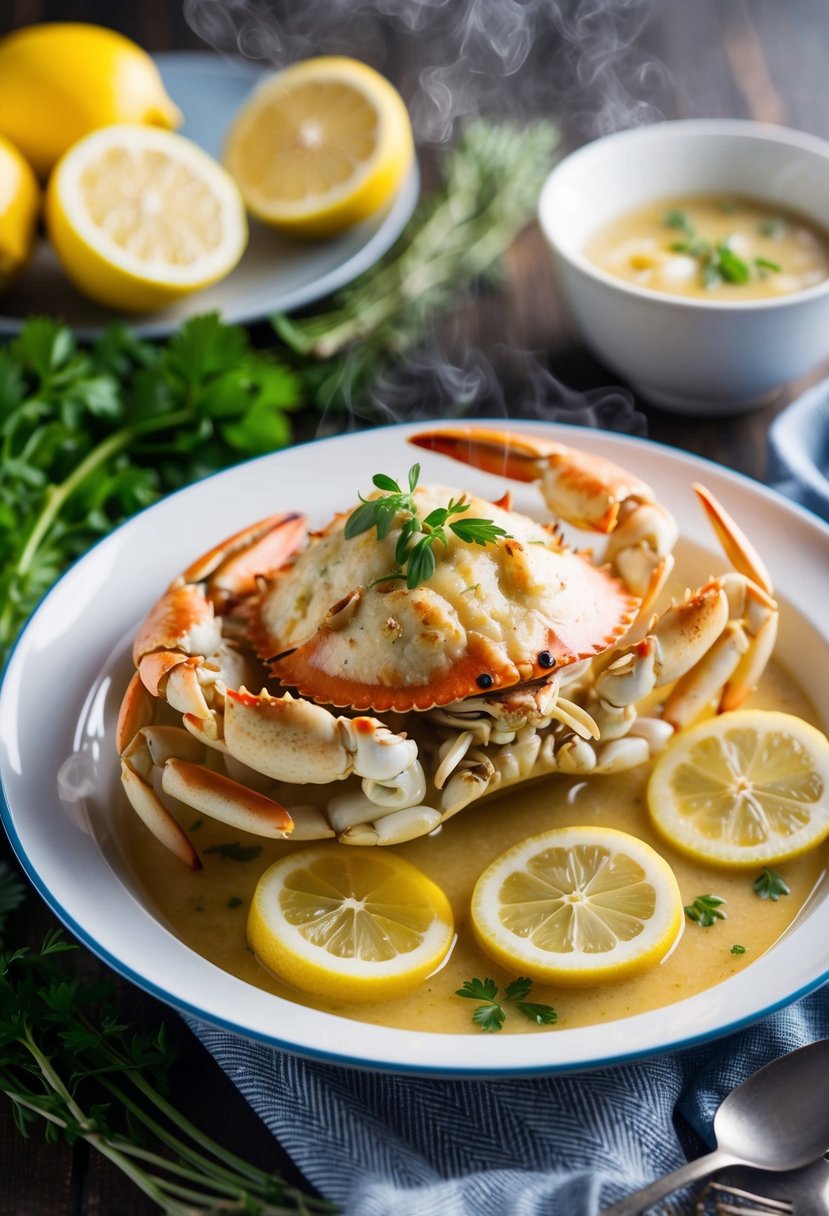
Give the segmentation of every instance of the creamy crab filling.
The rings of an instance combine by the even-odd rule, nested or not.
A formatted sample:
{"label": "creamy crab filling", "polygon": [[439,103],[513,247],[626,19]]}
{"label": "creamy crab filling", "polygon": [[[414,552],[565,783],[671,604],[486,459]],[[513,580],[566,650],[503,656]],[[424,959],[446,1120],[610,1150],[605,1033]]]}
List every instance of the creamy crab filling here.
{"label": "creamy crab filling", "polygon": [[[468,516],[490,519],[509,535],[485,546],[466,543],[450,533],[446,547],[435,542],[436,569],[426,584],[408,589],[394,557],[401,527],[393,525],[382,541],[373,530],[347,540],[344,535],[345,515],[298,557],[294,565],[263,595],[260,606],[260,648],[269,655],[314,643],[314,665],[323,681],[326,675],[370,685],[401,688],[426,685],[450,671],[471,650],[514,665],[521,673],[549,652],[551,636],[568,662],[600,651],[622,633],[632,619],[637,604],[618,581],[580,555],[562,549],[559,539],[530,518],[471,496]],[[460,495],[458,490],[431,486],[416,491],[420,516]]]}

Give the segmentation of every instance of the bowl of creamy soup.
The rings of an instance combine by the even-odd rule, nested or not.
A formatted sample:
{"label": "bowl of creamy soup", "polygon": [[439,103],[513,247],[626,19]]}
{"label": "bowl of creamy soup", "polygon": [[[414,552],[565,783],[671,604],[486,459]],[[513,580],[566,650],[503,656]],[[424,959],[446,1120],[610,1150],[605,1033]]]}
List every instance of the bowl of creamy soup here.
{"label": "bowl of creamy soup", "polygon": [[766,403],[787,382],[812,370],[829,355],[829,233],[825,203],[829,193],[829,143],[790,129],[745,121],[706,120],[668,122],[622,132],[593,142],[565,158],[547,180],[539,201],[539,221],[553,254],[562,288],[577,327],[598,358],[622,376],[645,401],[671,410],[713,415],[743,412]]}

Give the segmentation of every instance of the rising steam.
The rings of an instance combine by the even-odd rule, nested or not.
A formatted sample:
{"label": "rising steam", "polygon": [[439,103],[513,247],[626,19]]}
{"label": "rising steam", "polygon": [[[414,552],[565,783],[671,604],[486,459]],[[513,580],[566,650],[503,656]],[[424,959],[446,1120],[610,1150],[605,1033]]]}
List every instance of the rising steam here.
{"label": "rising steam", "polygon": [[[245,57],[275,69],[316,54],[346,54],[365,60],[392,78],[406,100],[419,144],[443,144],[453,139],[457,122],[479,115],[525,122],[537,117],[552,118],[578,141],[660,119],[668,81],[661,63],[642,51],[642,37],[658,0],[184,0],[184,16],[195,33],[217,52]],[[323,434],[376,422],[467,415],[527,417],[560,420],[642,434],[646,424],[627,391],[612,388],[577,394],[558,382],[533,355],[512,350],[491,350],[493,362],[473,347],[456,341],[450,353],[433,338],[373,389],[369,400],[352,396],[346,377],[332,392],[320,429]]]}

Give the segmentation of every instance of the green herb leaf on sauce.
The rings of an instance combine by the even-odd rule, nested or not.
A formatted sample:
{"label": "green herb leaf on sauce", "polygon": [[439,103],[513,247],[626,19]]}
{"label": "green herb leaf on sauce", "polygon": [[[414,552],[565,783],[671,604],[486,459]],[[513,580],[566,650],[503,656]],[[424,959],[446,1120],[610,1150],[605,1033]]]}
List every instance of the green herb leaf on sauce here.
{"label": "green herb leaf on sauce", "polygon": [[262,852],[261,846],[245,846],[238,842],[224,843],[208,847],[202,850],[206,853],[215,853],[224,859],[245,862],[257,858]]}
{"label": "green herb leaf on sauce", "polygon": [[726,901],[712,893],[694,898],[693,903],[684,907],[687,918],[704,928],[714,925],[716,921],[726,919],[726,913],[720,909]]}
{"label": "green herb leaf on sauce", "polygon": [[766,867],[753,883],[753,891],[762,899],[768,899],[776,903],[781,896],[790,895],[790,889],[780,874]]}
{"label": "green herb leaf on sauce", "polygon": [[[499,989],[494,980],[474,978],[464,982],[463,987],[455,992],[458,996],[483,1002],[473,1012],[472,1021],[487,1033],[498,1032],[503,1026],[506,1019],[506,1010],[498,998]],[[527,1002],[524,998],[530,994],[533,982],[529,977],[518,977],[505,986],[503,999],[514,1003],[523,1016],[539,1025],[553,1025],[559,1018],[552,1006]]]}
{"label": "green herb leaf on sauce", "polygon": [[730,953],[733,955],[744,955],[746,952],[746,946],[739,944],[735,944],[731,946]]}
{"label": "green herb leaf on sauce", "polygon": [[778,273],[782,271],[782,267],[777,263],[769,259],[762,257],[754,257],[754,263],[755,267],[762,272]]}
{"label": "green herb leaf on sauce", "polygon": [[785,232],[787,225],[786,221],[780,217],[773,217],[758,224],[758,232],[762,235],[774,238],[779,238]]}

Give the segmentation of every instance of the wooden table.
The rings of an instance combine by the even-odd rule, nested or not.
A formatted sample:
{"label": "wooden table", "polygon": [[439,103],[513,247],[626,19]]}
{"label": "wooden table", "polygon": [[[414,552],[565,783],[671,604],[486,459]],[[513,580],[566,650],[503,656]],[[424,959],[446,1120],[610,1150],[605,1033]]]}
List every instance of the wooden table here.
{"label": "wooden table", "polygon": [[[561,123],[567,148],[598,133],[596,114],[609,118],[612,106],[626,106],[629,118],[732,116],[786,123],[829,139],[829,92],[825,86],[829,46],[829,15],[823,0],[666,0],[661,4],[641,4],[624,18],[596,18],[582,28],[589,41],[576,44],[580,12],[600,7],[577,0],[550,1],[550,10],[563,11],[564,19],[539,21],[530,58],[538,82],[522,102],[527,111],[551,113]],[[515,351],[537,351],[542,366],[575,389],[613,384],[613,377],[590,360],[568,329],[539,232],[532,226],[512,248],[504,289],[486,292],[466,303],[442,329],[443,348],[459,362],[468,343],[488,356],[514,413],[526,412],[525,362]],[[158,1209],[96,1154],[19,1138],[8,1105],[0,1105],[0,1211],[3,1216],[146,1216]],[[181,1042],[181,1056],[173,1077],[176,1102],[227,1147],[264,1165],[297,1177],[267,1131],[213,1061],[169,1010],[125,983],[122,996],[129,1014],[150,1025],[165,1018]],[[96,20],[116,26],[150,50],[204,48],[173,2],[151,0],[123,7],[98,0],[7,0],[0,8],[0,33],[40,20]],[[765,468],[767,429],[774,416],[807,382],[791,386],[773,404],[748,416],[700,422],[649,408],[648,429],[651,438],[693,451],[762,480]],[[388,35],[383,69],[405,89],[429,61],[430,42],[378,24],[374,34]],[[14,926],[19,937],[38,942],[52,919],[34,895]],[[326,49],[326,0],[319,0],[321,50]],[[634,24],[639,29],[628,50],[613,52],[614,39],[623,44]],[[422,150],[425,182],[433,180],[433,154]],[[274,13],[291,13],[293,0],[270,0]],[[362,45],[382,46],[376,38]]]}

